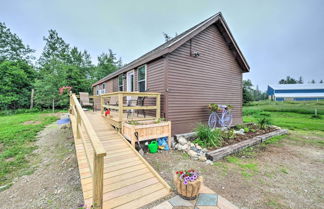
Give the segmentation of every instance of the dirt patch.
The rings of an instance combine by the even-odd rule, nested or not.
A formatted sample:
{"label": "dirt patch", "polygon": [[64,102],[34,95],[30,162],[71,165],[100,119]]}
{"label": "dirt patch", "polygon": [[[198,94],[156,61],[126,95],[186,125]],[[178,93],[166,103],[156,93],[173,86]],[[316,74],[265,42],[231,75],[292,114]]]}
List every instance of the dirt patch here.
{"label": "dirt patch", "polygon": [[37,125],[41,124],[41,121],[26,121],[22,124],[25,125]]}
{"label": "dirt patch", "polygon": [[165,152],[156,154],[147,154],[145,157],[150,163],[170,185],[174,188],[172,181],[172,175],[176,170],[193,168],[199,170],[204,177],[205,184],[216,192],[241,208],[263,209],[274,208],[315,209],[324,208],[324,180],[323,176],[324,162],[324,148],[320,146],[313,146],[309,144],[297,143],[291,139],[295,135],[291,135],[286,137],[278,143],[265,146],[261,145],[254,149],[253,154],[245,153],[241,153],[240,157],[235,157],[231,160],[224,160],[216,162],[213,166],[208,165],[204,162],[194,161],[189,158],[187,154],[176,151]]}
{"label": "dirt patch", "polygon": [[30,172],[32,175],[26,175],[14,180],[13,185],[8,189],[0,192],[0,209],[9,209],[17,208],[21,209],[40,208],[78,208],[78,205],[83,204],[83,198],[81,188],[77,163],[72,135],[70,129],[63,129],[54,122],[38,134],[36,145],[38,148],[30,159],[30,169],[26,173]]}

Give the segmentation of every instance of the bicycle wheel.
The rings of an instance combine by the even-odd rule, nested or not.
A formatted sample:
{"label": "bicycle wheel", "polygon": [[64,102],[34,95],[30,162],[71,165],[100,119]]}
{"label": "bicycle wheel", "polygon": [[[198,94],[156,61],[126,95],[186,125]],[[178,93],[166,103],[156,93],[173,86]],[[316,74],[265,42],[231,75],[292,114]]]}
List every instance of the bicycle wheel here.
{"label": "bicycle wheel", "polygon": [[213,129],[216,128],[217,122],[217,117],[215,112],[212,112],[209,117],[208,124],[209,127]]}
{"label": "bicycle wheel", "polygon": [[228,112],[225,112],[223,119],[223,125],[222,123],[223,127],[230,127],[232,123],[232,113],[227,111]]}

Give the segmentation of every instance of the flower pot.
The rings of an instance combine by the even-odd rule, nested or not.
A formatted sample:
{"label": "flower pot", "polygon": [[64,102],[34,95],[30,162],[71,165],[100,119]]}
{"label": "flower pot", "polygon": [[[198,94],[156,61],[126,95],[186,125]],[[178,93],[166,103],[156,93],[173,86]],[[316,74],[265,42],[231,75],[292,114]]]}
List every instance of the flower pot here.
{"label": "flower pot", "polygon": [[175,184],[178,195],[187,200],[192,200],[196,199],[199,193],[201,185],[203,181],[203,177],[201,176],[198,177],[197,180],[193,181],[194,182],[189,182],[186,184],[185,185],[181,179],[180,179],[178,175],[174,175],[174,184]]}

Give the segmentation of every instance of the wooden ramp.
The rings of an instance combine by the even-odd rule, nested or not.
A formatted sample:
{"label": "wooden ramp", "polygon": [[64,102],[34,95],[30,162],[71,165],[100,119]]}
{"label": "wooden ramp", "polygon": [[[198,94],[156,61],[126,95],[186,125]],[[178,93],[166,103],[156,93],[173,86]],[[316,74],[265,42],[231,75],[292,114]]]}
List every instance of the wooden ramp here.
{"label": "wooden ramp", "polygon": [[[103,203],[102,208],[124,208],[129,209],[138,208],[164,197],[170,193],[170,187],[156,172],[120,134],[109,125],[99,112],[90,112],[84,112],[91,124],[97,136],[100,140],[107,154],[104,158],[103,191]],[[76,134],[77,125],[75,125],[77,118],[71,113],[71,118],[77,155],[82,187],[85,203],[88,207],[93,204],[93,179],[92,172],[93,168],[92,156],[94,155],[90,139],[87,135],[86,131],[82,129],[82,124],[80,127],[80,137],[78,138]]]}

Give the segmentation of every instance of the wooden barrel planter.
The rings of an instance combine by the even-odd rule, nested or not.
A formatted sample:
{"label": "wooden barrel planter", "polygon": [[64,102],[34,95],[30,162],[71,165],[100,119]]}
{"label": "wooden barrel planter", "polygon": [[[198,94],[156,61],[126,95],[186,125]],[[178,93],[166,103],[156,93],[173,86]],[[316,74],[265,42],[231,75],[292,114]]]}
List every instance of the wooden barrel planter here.
{"label": "wooden barrel planter", "polygon": [[203,182],[203,177],[201,176],[198,177],[198,179],[192,182],[188,182],[187,184],[184,184],[182,180],[177,176],[179,175],[174,175],[174,184],[175,184],[178,195],[187,200],[192,200],[196,199],[199,193],[201,185]]}
{"label": "wooden barrel planter", "polygon": [[126,139],[130,140],[132,145],[135,147],[135,144],[137,140],[134,133],[137,132],[139,141],[143,141],[147,140],[156,139],[163,137],[168,137],[168,144],[170,148],[171,142],[171,122],[169,121],[156,122],[154,121],[137,121],[136,124],[130,124],[126,122],[125,121],[122,125],[122,133]]}

